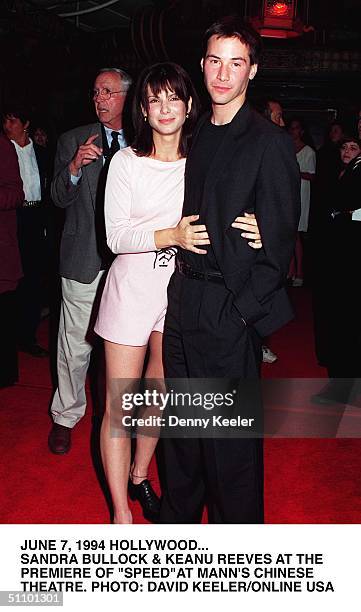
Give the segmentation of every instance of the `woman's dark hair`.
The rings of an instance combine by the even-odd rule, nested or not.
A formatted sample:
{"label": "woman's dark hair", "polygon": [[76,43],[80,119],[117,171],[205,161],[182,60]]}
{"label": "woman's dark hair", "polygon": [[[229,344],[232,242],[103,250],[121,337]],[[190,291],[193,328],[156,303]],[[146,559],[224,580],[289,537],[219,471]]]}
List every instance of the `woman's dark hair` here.
{"label": "woman's dark hair", "polygon": [[208,43],[209,39],[214,35],[218,38],[231,38],[236,37],[249,48],[250,65],[259,64],[260,56],[262,49],[262,41],[261,37],[256,30],[246,23],[242,21],[236,16],[226,16],[213,24],[207,29],[203,37],[203,57],[206,57]]}
{"label": "woman's dark hair", "polygon": [[302,140],[305,144],[310,146],[315,149],[314,143],[307,124],[305,120],[302,116],[297,115],[290,117],[287,122],[287,123],[286,127],[288,131],[290,127],[293,122],[298,122],[303,132]]}
{"label": "woman's dark hair", "polygon": [[324,133],[323,142],[323,146],[329,146],[333,147],[339,145],[339,141],[333,141],[331,138],[331,131],[334,126],[338,126],[344,136],[348,132],[346,123],[342,120],[337,119],[333,119],[332,121],[325,126]]}
{"label": "woman's dark hair", "polygon": [[341,148],[345,143],[352,142],[356,144],[361,148],[361,139],[357,136],[359,135],[347,134],[343,136],[343,137],[339,143],[339,148]]}
{"label": "woman's dark hair", "polygon": [[187,118],[183,126],[178,151],[181,157],[186,157],[189,149],[191,135],[197,119],[200,107],[198,97],[190,78],[184,69],[180,66],[171,62],[159,63],[146,68],[139,77],[135,90],[132,109],[132,117],[135,134],[134,141],[132,147],[138,156],[150,156],[154,151],[154,145],[152,133],[152,129],[147,121],[144,120],[143,109],[147,112],[149,107],[148,96],[148,86],[153,94],[157,96],[160,92],[168,89],[176,94],[184,103],[187,109],[190,98],[192,98],[192,105]]}
{"label": "woman's dark hair", "polygon": [[339,126],[344,134],[348,133],[347,132],[347,126],[345,121],[335,119],[328,124],[326,128],[326,134],[329,134],[333,126]]}
{"label": "woman's dark hair", "polygon": [[4,110],[2,114],[2,121],[9,117],[14,117],[20,120],[23,125],[25,125],[27,121],[31,122],[31,117],[29,112],[23,107],[16,105],[8,105]]}

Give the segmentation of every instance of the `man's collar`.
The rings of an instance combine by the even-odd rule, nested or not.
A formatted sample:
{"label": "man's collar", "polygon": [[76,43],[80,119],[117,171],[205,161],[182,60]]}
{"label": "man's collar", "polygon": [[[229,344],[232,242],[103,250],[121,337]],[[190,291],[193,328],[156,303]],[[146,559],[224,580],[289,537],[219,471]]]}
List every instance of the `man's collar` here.
{"label": "man's collar", "polygon": [[124,128],[118,129],[120,130],[115,130],[104,125],[103,126],[105,130],[107,135],[109,134],[109,135],[114,131],[118,132],[118,134],[122,134],[124,130],[122,129]]}
{"label": "man's collar", "polygon": [[[246,126],[250,116],[251,112],[251,108],[250,104],[246,100],[233,118],[231,122],[227,124],[230,128],[226,133],[230,135],[235,134],[235,135]],[[198,122],[194,131],[193,136],[192,143],[194,144],[197,139],[200,132],[203,126],[207,121],[211,121],[212,114],[212,110],[210,110],[205,113],[201,117]]]}
{"label": "man's collar", "polygon": [[23,146],[17,144],[16,141],[12,140],[11,141],[18,149],[23,150],[27,148],[28,147],[33,147],[33,142],[31,138],[29,136],[29,143]]}
{"label": "man's collar", "polygon": [[[244,101],[242,104],[233,116],[231,120],[223,124],[213,124],[216,125],[222,126],[229,125],[233,122],[238,120],[237,119],[241,114],[242,116],[242,110],[247,110],[249,107],[247,100],[244,100]],[[211,112],[211,122],[213,114],[211,110]]]}

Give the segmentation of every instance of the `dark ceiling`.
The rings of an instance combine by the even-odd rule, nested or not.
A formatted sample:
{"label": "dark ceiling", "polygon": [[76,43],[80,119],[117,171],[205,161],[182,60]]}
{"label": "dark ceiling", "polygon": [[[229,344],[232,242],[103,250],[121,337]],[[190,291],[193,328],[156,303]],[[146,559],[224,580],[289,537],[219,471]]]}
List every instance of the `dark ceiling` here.
{"label": "dark ceiling", "polygon": [[[60,123],[66,126],[83,122],[85,108],[91,109],[87,95],[96,71],[102,66],[122,66],[136,77],[143,66],[157,61],[173,60],[181,64],[188,70],[201,93],[203,89],[199,67],[202,33],[207,26],[222,15],[238,13],[242,17],[255,18],[261,15],[263,0],[77,0],[0,0],[0,108],[11,98],[30,98],[34,107],[44,108]],[[361,0],[297,0],[298,16],[308,30],[297,38],[290,40],[265,39],[266,51],[254,86],[256,95],[279,98],[288,108],[343,108],[357,104],[361,98]]]}
{"label": "dark ceiling", "polygon": [[[191,27],[202,21],[202,17],[229,13],[254,14],[260,13],[262,0],[79,0],[75,1],[67,0],[2,0],[4,17],[0,12],[2,27],[6,26],[6,20],[10,20],[17,13],[35,14],[37,11],[60,19],[85,32],[103,31],[128,28],[132,20],[143,9],[150,7],[160,10],[173,11],[177,13],[184,25]],[[316,28],[333,28],[346,31],[361,31],[361,0],[298,0],[298,5],[305,14],[308,22]]]}
{"label": "dark ceiling", "polygon": [[32,0],[32,4],[37,7],[45,10],[66,20],[81,30],[88,32],[100,31],[123,28],[128,28],[131,21],[136,11],[143,7],[155,4],[150,0],[84,0],[75,2],[67,0]]}

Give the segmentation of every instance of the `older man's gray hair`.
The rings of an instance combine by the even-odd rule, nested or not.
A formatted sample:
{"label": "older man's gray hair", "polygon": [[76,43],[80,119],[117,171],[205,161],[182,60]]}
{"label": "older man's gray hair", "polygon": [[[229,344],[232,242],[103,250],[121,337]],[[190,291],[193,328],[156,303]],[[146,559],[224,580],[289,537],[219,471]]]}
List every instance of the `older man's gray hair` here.
{"label": "older man's gray hair", "polygon": [[102,68],[98,71],[98,75],[103,73],[106,72],[113,72],[117,74],[121,77],[122,82],[122,86],[124,86],[126,92],[129,89],[132,84],[133,81],[131,77],[127,72],[122,69],[114,67],[105,67],[107,68]]}

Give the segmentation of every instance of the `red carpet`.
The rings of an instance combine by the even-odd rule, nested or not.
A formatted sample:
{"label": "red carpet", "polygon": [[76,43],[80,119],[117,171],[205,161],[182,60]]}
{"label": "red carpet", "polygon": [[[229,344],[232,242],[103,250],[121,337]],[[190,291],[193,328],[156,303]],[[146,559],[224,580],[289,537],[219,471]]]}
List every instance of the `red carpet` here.
{"label": "red carpet", "polygon": [[[48,361],[20,354],[20,382],[17,386],[0,391],[1,441],[2,460],[0,470],[1,496],[0,523],[109,523],[109,509],[93,462],[96,446],[91,439],[91,409],[75,429],[73,435],[73,449],[65,456],[52,456],[47,449],[47,439],[50,423],[47,411],[51,395],[51,385]],[[265,493],[266,523],[359,523],[361,518],[361,484],[360,475],[361,446],[359,439],[267,439],[265,443]],[[264,377],[325,377],[325,370],[317,366],[314,358],[309,292],[305,289],[293,290],[292,295],[296,312],[296,320],[274,335],[270,341],[271,348],[279,355],[276,364],[264,366]],[[144,522],[138,504],[132,504],[132,511],[135,523]],[[47,321],[42,324],[41,339],[46,343]],[[152,474],[157,486],[156,469],[153,463]]]}

